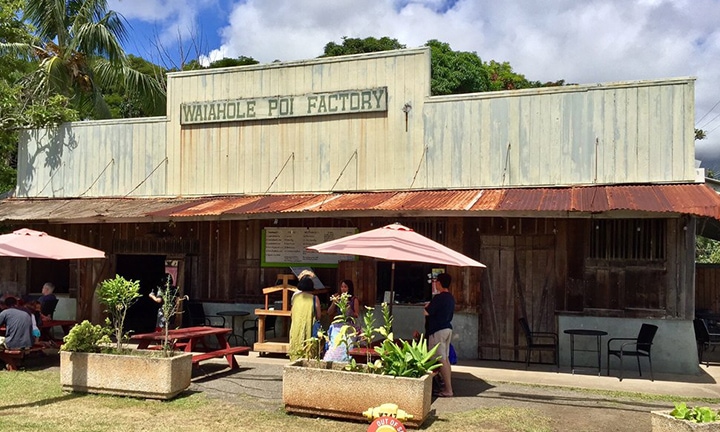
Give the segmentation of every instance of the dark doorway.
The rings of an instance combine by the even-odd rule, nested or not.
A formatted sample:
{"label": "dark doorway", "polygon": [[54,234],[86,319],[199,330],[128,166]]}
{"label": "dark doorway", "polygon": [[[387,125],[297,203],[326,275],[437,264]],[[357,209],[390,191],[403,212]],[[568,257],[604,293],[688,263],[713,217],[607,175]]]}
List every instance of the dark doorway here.
{"label": "dark doorway", "polygon": [[[409,304],[425,302],[431,300],[431,288],[428,275],[436,265],[422,263],[408,262],[396,262],[394,292],[395,290],[395,302]],[[378,302],[384,302],[384,292],[390,290],[391,274],[391,263],[386,261],[378,261],[377,268],[377,272]]]}
{"label": "dark doorway", "polygon": [[27,294],[39,294],[43,286],[46,282],[52,282],[55,286],[55,293],[69,293],[69,260],[31,259],[29,267],[29,283],[27,289]]}
{"label": "dark doorway", "polygon": [[127,314],[124,329],[136,333],[147,333],[155,330],[159,305],[150,299],[148,294],[161,284],[165,271],[165,255],[117,255],[116,266],[117,274],[129,280],[140,280],[140,297],[130,308]]}

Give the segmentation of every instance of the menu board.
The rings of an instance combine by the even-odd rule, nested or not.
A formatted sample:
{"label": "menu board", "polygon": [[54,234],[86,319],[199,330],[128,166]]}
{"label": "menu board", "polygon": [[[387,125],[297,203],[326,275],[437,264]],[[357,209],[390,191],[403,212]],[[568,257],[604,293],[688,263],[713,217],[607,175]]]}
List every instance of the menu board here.
{"label": "menu board", "polygon": [[351,235],[357,233],[357,228],[327,228],[284,227],[280,228],[264,228],[262,235],[262,252],[261,267],[281,267],[303,265],[311,265],[315,267],[336,267],[338,262],[357,259],[354,255],[321,254],[314,251],[308,251],[306,247]]}

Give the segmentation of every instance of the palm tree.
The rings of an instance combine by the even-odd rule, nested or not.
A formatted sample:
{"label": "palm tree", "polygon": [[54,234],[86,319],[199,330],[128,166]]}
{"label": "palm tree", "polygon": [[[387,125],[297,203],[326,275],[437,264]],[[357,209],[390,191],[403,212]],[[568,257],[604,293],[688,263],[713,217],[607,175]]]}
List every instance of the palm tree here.
{"label": "palm tree", "polygon": [[67,96],[83,118],[106,118],[111,115],[101,93],[101,89],[119,85],[126,89],[128,95],[137,99],[146,113],[153,115],[163,114],[165,109],[165,93],[163,87],[157,79],[139,72],[130,67],[128,59],[121,45],[127,35],[122,16],[113,11],[107,11],[107,0],[25,0],[24,19],[30,22],[35,28],[34,40],[30,43],[0,43],[0,53],[9,53],[38,61],[38,67],[26,80],[25,84],[40,96],[59,94]]}

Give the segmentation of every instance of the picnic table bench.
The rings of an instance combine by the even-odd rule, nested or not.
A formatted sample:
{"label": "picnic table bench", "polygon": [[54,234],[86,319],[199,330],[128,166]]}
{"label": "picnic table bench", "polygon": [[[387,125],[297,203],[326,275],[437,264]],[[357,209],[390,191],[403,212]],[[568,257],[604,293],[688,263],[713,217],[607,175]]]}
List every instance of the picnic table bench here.
{"label": "picnic table bench", "polygon": [[29,348],[17,349],[7,349],[0,351],[0,361],[6,363],[8,370],[15,371],[21,366],[23,361],[27,356],[34,355],[40,355],[43,353],[44,345],[36,344]]}
{"label": "picnic table bench", "polygon": [[[197,365],[202,361],[214,358],[220,358],[225,357],[231,369],[240,368],[234,356],[239,355],[248,354],[251,347],[243,346],[232,347],[229,343],[226,336],[233,331],[229,328],[222,328],[206,326],[191,327],[174,329],[169,330],[168,335],[169,339],[175,348],[180,348],[187,352],[196,352],[199,345],[206,349],[205,338],[208,336],[215,336],[219,349],[210,349],[206,352],[200,352],[193,355],[193,364]],[[164,342],[165,336],[164,331],[149,333],[131,335],[131,340],[138,342],[137,349],[155,349]]]}

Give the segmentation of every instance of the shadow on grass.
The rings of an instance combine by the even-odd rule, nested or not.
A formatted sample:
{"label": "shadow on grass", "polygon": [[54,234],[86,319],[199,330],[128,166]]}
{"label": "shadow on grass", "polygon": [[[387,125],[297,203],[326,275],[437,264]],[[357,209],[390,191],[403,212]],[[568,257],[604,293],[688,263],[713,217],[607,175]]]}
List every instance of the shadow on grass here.
{"label": "shadow on grass", "polygon": [[606,409],[610,407],[615,410],[629,412],[644,412],[667,408],[669,403],[636,400],[624,398],[606,397],[594,397],[590,395],[585,396],[581,394],[576,395],[558,395],[538,394],[530,392],[514,392],[502,391],[495,393],[494,392],[483,395],[484,398],[502,400],[510,402],[524,402],[536,404],[551,405],[589,409]]}
{"label": "shadow on grass", "polygon": [[12,405],[5,405],[1,407],[0,411],[0,415],[16,415],[7,411],[12,409],[16,409],[32,407],[34,408],[75,399],[87,396],[87,394],[81,393],[76,393],[65,393],[61,396],[18,404]]}

